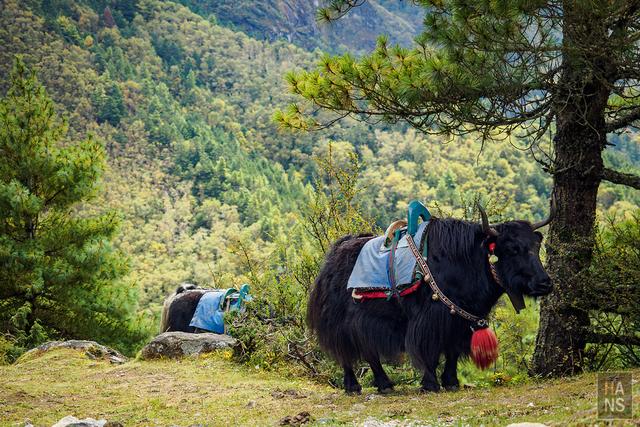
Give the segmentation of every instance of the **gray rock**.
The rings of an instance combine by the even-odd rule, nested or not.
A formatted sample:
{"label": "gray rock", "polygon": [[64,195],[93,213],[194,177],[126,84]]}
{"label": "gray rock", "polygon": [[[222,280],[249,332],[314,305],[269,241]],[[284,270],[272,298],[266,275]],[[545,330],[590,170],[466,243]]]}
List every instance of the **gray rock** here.
{"label": "gray rock", "polygon": [[141,358],[146,359],[169,358],[178,358],[186,356],[202,354],[234,346],[237,341],[233,338],[227,335],[211,333],[202,333],[166,332],[157,336],[148,344],[142,349]]}
{"label": "gray rock", "polygon": [[104,427],[107,421],[103,419],[97,420],[90,418],[82,419],[82,420],[70,415],[63,418],[51,427]]}
{"label": "gray rock", "polygon": [[67,348],[84,351],[87,357],[91,359],[104,359],[116,364],[121,364],[126,362],[127,358],[116,350],[100,344],[94,341],[80,340],[69,340],[67,341],[53,341],[47,342],[25,353],[19,360],[28,360],[42,353],[59,348]]}

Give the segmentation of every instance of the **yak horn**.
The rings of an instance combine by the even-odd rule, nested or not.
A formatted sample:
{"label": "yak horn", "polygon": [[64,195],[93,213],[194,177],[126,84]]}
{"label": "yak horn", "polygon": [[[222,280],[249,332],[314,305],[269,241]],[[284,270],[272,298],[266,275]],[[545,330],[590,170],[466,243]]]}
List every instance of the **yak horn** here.
{"label": "yak horn", "polygon": [[532,224],[532,229],[535,230],[547,225],[554,219],[556,212],[556,206],[557,208],[555,193],[553,193],[551,198],[550,205],[550,209],[549,216],[545,219],[541,221]]}
{"label": "yak horn", "polygon": [[480,203],[478,201],[477,206],[479,211],[481,215],[482,220],[482,224],[483,230],[487,235],[497,237],[499,233],[498,232],[497,230],[490,225],[487,215]]}

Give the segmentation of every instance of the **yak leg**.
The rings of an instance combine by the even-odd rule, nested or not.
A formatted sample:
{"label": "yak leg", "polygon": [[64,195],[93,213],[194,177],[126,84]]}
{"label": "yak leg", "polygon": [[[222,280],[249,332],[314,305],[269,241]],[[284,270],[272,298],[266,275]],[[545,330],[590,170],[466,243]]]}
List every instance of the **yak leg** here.
{"label": "yak leg", "polygon": [[374,384],[377,388],[380,393],[385,394],[393,391],[393,384],[389,378],[384,370],[379,358],[368,358],[367,361],[371,368],[374,376]]}
{"label": "yak leg", "polygon": [[344,384],[345,392],[349,394],[361,394],[361,385],[359,384],[354,372],[352,366],[343,365],[344,375]]}
{"label": "yak leg", "polygon": [[436,373],[436,369],[438,364],[439,356],[439,352],[432,352],[425,361],[425,368],[421,382],[421,391],[426,392],[438,392],[440,389],[437,378]]}
{"label": "yak leg", "polygon": [[442,385],[446,390],[450,391],[459,390],[459,382],[457,376],[457,362],[459,357],[459,353],[445,353],[445,364],[443,372],[441,376],[441,381]]}

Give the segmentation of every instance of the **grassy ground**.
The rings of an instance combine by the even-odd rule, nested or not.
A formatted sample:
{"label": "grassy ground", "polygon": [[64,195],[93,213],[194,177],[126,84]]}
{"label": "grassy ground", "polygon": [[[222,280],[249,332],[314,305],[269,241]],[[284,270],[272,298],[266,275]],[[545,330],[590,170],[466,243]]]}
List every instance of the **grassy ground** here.
{"label": "grassy ground", "polygon": [[[284,377],[275,373],[257,371],[228,361],[223,353],[210,356],[179,361],[132,361],[122,365],[113,365],[103,360],[91,360],[82,352],[66,349],[57,349],[10,366],[0,366],[0,425],[22,425],[27,418],[36,426],[52,424],[66,415],[107,419],[122,422],[125,426],[208,425],[277,425],[281,418],[307,411],[312,415],[311,425],[361,425],[366,422],[370,425],[502,425],[522,421],[536,421],[554,425],[591,425],[597,423],[595,374],[586,374],[575,378],[482,389],[472,389],[434,394],[418,394],[414,387],[401,388],[392,395],[378,396],[371,387],[365,388],[361,396],[345,396],[342,392],[305,379]],[[636,425],[640,425],[640,387],[636,381],[634,408]],[[640,370],[635,370],[634,377],[640,379]]]}

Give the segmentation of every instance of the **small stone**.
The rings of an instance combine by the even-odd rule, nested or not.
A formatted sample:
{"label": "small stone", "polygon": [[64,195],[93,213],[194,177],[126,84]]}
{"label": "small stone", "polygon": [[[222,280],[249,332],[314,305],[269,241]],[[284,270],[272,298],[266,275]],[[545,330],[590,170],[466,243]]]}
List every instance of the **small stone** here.
{"label": "small stone", "polygon": [[254,400],[250,400],[245,406],[246,408],[251,409],[255,408],[257,404],[258,403]]}
{"label": "small stone", "polygon": [[97,420],[92,418],[80,419],[70,415],[63,418],[51,427],[105,427],[107,421],[103,419]]}
{"label": "small stone", "polygon": [[298,399],[306,398],[307,396],[293,389],[287,389],[283,391],[279,390],[272,391],[271,393],[270,393],[273,398],[277,399],[281,399],[286,397]]}
{"label": "small stone", "polygon": [[284,426],[291,426],[298,427],[309,422],[312,418],[309,412],[303,411],[294,416],[286,416],[280,420],[279,425]]}

